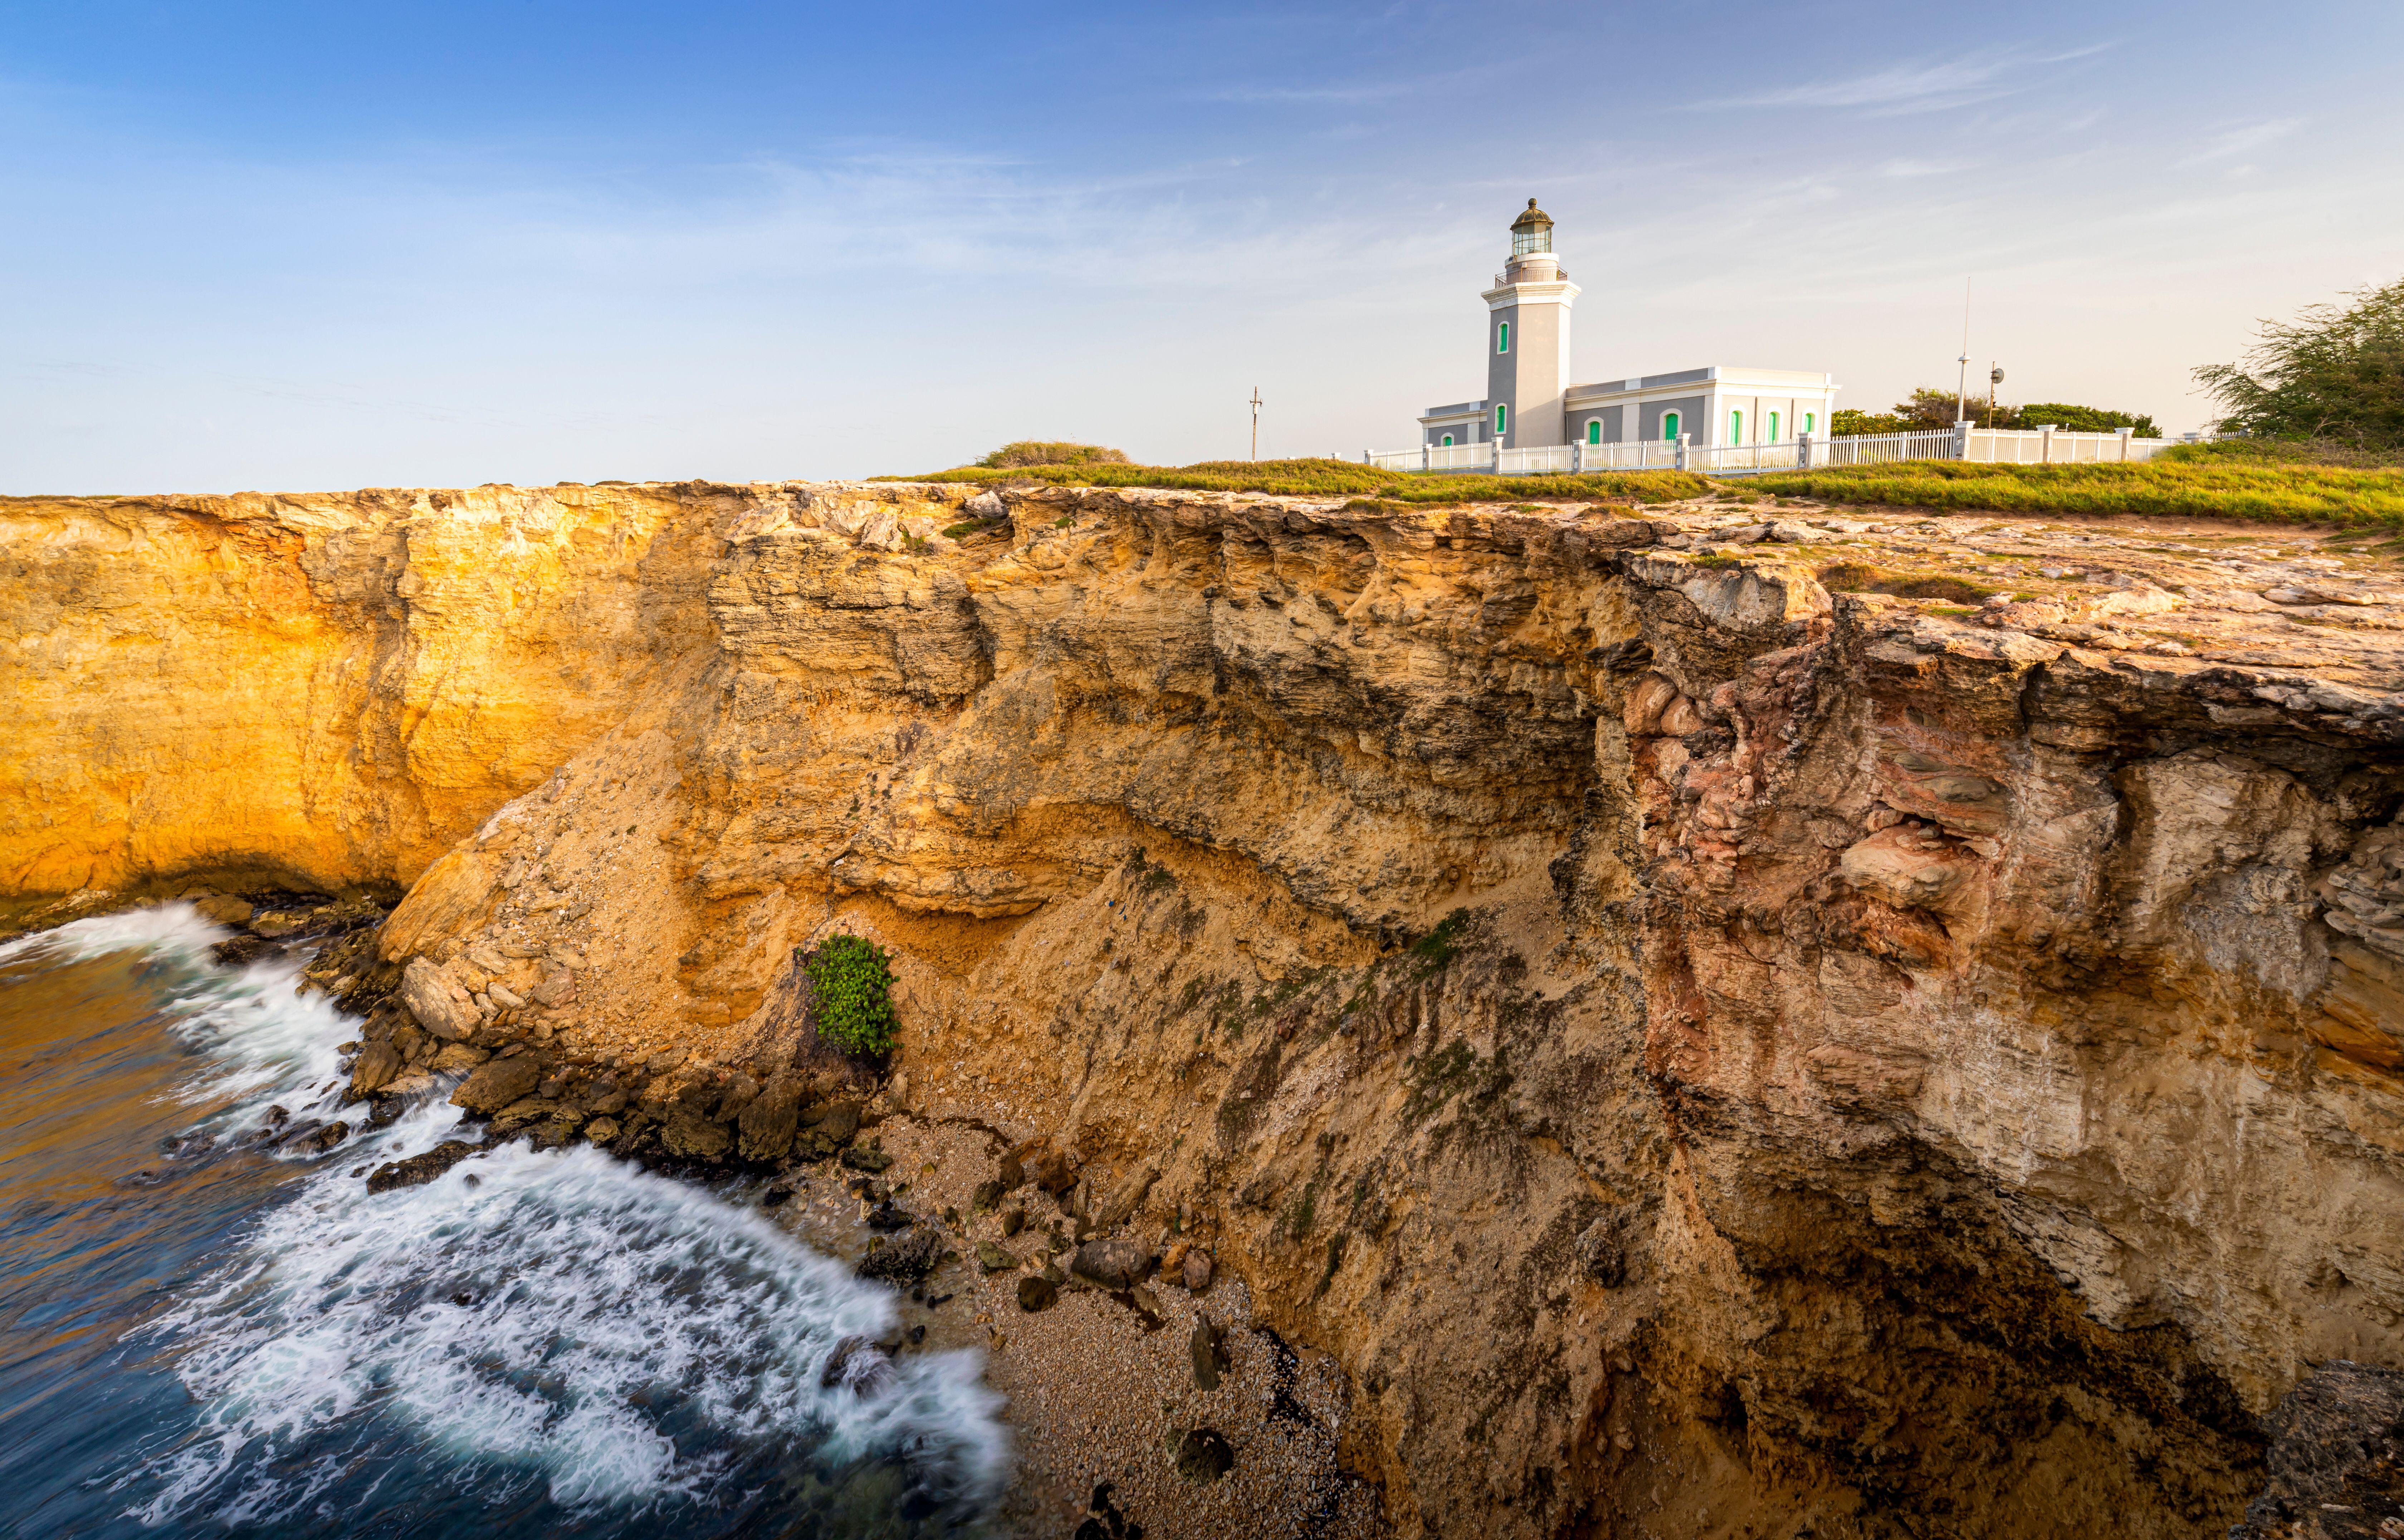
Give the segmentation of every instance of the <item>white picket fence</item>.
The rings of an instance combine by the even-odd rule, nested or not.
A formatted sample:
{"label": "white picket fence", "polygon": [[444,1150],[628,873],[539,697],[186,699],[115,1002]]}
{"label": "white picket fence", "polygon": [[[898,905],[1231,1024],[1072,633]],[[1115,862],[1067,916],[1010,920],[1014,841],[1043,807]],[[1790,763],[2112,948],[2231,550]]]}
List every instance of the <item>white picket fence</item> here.
{"label": "white picket fence", "polygon": [[1806,436],[1782,442],[1724,446],[1693,445],[1684,435],[1671,440],[1503,448],[1489,443],[1424,446],[1402,451],[1363,451],[1363,464],[1389,470],[1502,474],[1578,474],[1611,470],[1683,469],[1726,475],[1935,459],[2021,464],[2062,464],[2143,461],[2182,439],[2135,437],[2130,433],[2074,433],[2055,429],[1992,430],[1963,424],[1952,428],[1882,435]]}

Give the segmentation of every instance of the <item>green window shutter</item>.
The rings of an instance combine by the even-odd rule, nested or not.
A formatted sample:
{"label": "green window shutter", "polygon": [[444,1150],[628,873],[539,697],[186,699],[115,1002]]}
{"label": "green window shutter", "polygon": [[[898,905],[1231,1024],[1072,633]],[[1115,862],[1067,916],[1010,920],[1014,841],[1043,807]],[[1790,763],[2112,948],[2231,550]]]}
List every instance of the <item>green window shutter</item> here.
{"label": "green window shutter", "polygon": [[1801,431],[1805,433],[1814,432],[1815,426],[1815,414],[1808,412],[1804,414]]}
{"label": "green window shutter", "polygon": [[1586,442],[1590,445],[1597,445],[1600,444],[1600,425],[1598,420],[1590,420],[1586,425]]}
{"label": "green window shutter", "polygon": [[1498,324],[1498,354],[1507,354],[1510,350],[1510,324],[1506,321]]}
{"label": "green window shutter", "polygon": [[1498,439],[1507,432],[1507,405],[1497,404],[1494,413],[1494,430]]}
{"label": "green window shutter", "polygon": [[1780,427],[1780,414],[1774,411],[1768,414],[1767,442],[1778,442]]}
{"label": "green window shutter", "polygon": [[1731,445],[1742,443],[1742,411],[1731,411],[1729,417],[1729,437],[1728,441]]}
{"label": "green window shutter", "polygon": [[1679,436],[1680,423],[1680,414],[1673,411],[1665,414],[1662,420],[1662,437],[1664,440],[1673,440]]}
{"label": "green window shutter", "polygon": [[1442,437],[1442,447],[1451,447],[1455,444],[1454,435],[1447,434]]}

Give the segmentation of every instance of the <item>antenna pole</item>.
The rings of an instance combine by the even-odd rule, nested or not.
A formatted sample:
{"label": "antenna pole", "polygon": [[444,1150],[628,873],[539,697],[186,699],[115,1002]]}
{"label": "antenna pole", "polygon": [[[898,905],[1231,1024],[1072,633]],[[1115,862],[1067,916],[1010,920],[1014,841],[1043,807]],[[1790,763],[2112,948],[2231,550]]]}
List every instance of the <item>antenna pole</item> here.
{"label": "antenna pole", "polygon": [[1250,400],[1251,410],[1251,458],[1252,462],[1257,463],[1258,457],[1258,442],[1259,410],[1263,404],[1256,385]]}
{"label": "antenna pole", "polygon": [[1964,317],[1963,349],[1959,359],[1960,372],[1957,381],[1957,424],[1964,421],[1965,409],[1967,351],[1970,324],[1971,278],[1965,275],[1964,298]]}

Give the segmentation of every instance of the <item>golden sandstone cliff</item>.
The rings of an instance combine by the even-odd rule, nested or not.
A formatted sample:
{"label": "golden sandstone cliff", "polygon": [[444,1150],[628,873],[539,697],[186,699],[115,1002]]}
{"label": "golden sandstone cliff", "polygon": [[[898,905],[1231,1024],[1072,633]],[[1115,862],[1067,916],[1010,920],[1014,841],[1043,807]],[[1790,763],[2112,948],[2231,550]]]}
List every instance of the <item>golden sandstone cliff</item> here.
{"label": "golden sandstone cliff", "polygon": [[[2218,1534],[2261,1486],[2266,1417],[2317,1362],[2404,1363],[2404,641],[2383,579],[2259,533],[1830,516],[1814,508],[1400,508],[1173,492],[694,484],[8,503],[0,872],[25,909],[81,893],[172,894],[190,881],[411,890],[377,944],[472,1023],[514,998],[585,1061],[623,1062],[670,1046],[760,1068],[789,1058],[802,1028],[793,949],[848,929],[894,950],[904,1045],[881,1105],[983,1123],[1071,1154],[1096,1230],[1202,1232],[1285,1337],[1332,1353],[1350,1382],[1345,1452],[1403,1534]],[[1977,574],[2023,598],[1951,604],[1828,590],[1838,570]]]}

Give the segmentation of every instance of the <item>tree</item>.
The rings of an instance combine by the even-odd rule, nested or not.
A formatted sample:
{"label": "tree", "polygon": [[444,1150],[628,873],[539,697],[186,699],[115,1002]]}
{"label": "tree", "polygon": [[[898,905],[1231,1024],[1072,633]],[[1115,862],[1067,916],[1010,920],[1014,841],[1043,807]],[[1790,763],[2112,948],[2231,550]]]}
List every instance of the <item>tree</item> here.
{"label": "tree", "polygon": [[2226,432],[2285,439],[2334,439],[2363,449],[2404,448],[2404,278],[2383,287],[2348,291],[2351,307],[2323,304],[2307,307],[2292,324],[2262,320],[2257,344],[2238,363],[2201,366],[2193,375],[2226,411],[2218,425]]}
{"label": "tree", "polygon": [[2123,427],[2131,428],[2137,437],[2164,437],[2150,414],[2132,414],[2108,409],[2056,402],[2031,404],[2017,409],[2018,425],[2030,428],[2048,424],[2071,432],[2116,432]]}

